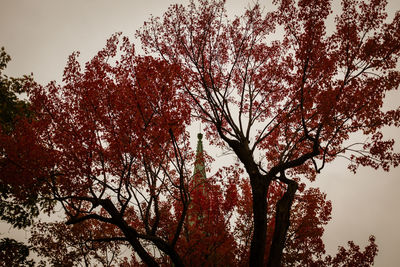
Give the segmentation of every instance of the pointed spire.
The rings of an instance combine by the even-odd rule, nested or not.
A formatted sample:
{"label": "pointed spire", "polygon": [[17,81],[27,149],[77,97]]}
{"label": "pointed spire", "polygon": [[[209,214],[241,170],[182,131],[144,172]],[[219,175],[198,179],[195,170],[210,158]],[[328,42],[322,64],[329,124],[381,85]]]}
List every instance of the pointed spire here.
{"label": "pointed spire", "polygon": [[203,135],[202,133],[198,133],[197,137],[198,137],[197,147],[196,154],[196,159],[194,169],[194,173],[193,173],[196,183],[199,183],[201,179],[206,179],[205,164],[203,150],[203,146],[202,139]]}

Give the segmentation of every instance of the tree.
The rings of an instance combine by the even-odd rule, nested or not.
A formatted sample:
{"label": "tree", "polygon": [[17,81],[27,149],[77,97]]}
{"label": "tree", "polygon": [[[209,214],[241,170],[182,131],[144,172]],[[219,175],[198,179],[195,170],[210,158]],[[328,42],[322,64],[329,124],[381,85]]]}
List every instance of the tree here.
{"label": "tree", "polygon": [[11,78],[7,76],[2,73],[5,69],[7,65],[11,58],[5,51],[4,47],[1,47],[0,54],[0,94],[1,98],[0,107],[0,125],[4,131],[11,131],[13,127],[16,117],[20,115],[25,116],[29,116],[29,114],[26,102],[17,98],[16,93],[21,93],[24,87],[24,84],[29,77],[27,76],[20,78]]}
{"label": "tree", "polygon": [[[20,78],[9,77],[3,73],[11,59],[2,46],[0,52],[0,130],[3,135],[11,135],[15,128],[15,125],[20,118],[28,118],[32,115],[29,110],[28,103],[18,97],[24,90],[25,85],[32,80],[32,76],[24,76]],[[34,218],[38,216],[40,207],[45,208],[45,203],[39,200],[38,196],[35,192],[31,191],[29,195],[24,198],[19,198],[17,193],[21,188],[17,185],[13,185],[4,182],[3,173],[0,173],[0,219],[9,223],[12,227],[21,229],[32,225]],[[27,259],[29,255],[29,246],[10,238],[3,238],[0,242],[1,251],[0,256],[0,260],[1,266],[33,266],[35,261]],[[3,165],[7,156],[4,150],[0,148],[0,165]],[[4,141],[0,136],[0,142]]]}
{"label": "tree", "polygon": [[[147,56],[135,56],[133,45],[125,37],[120,47],[117,33],[108,40],[106,47],[86,65],[85,71],[81,72],[76,53],[71,56],[65,70],[63,87],[52,83],[44,87],[33,82],[26,85],[29,96],[31,112],[35,114],[34,120],[20,118],[11,134],[2,133],[1,149],[4,153],[4,160],[1,166],[2,182],[11,186],[20,186],[16,196],[21,199],[30,195],[32,190],[39,193],[41,198],[58,201],[67,215],[67,224],[76,224],[88,221],[98,221],[100,229],[114,226],[114,231],[101,233],[90,242],[110,242],[115,241],[129,243],[143,262],[150,266],[159,265],[145,248],[150,243],[169,256],[176,266],[182,266],[182,260],[174,249],[182,231],[188,207],[188,184],[191,176],[186,164],[194,156],[188,149],[185,126],[189,121],[190,110],[184,96],[176,91],[180,86],[177,76],[181,74],[179,67]],[[166,220],[170,220],[172,205],[167,199],[173,197],[179,200],[183,209],[174,214],[176,224],[165,239],[162,231]],[[116,56],[119,46],[124,52],[119,62],[109,62]],[[148,73],[152,74],[152,79],[148,79]]]}
{"label": "tree", "polygon": [[[268,259],[267,266],[280,266],[290,220],[289,215],[298,184],[295,178],[314,180],[317,173],[338,156],[344,156],[350,159],[350,169],[355,171],[359,165],[387,169],[399,164],[400,156],[392,151],[394,140],[383,140],[382,128],[386,126],[399,126],[400,110],[382,111],[382,104],[386,92],[399,88],[400,76],[396,68],[400,51],[399,39],[400,13],[397,12],[392,22],[386,23],[385,1],[366,1],[342,0],[342,11],[335,19],[336,28],[330,33],[326,32],[325,22],[331,12],[331,4],[329,0],[274,1],[278,10],[264,14],[258,4],[233,20],[228,20],[224,7],[224,1],[200,1],[198,5],[192,0],[189,6],[175,5],[169,8],[162,19],[153,18],[137,33],[147,53],[155,53],[171,64],[179,64],[188,77],[182,77],[185,93],[189,95],[197,117],[208,126],[206,134],[215,145],[227,146],[234,152],[245,168],[251,184],[254,229],[250,252],[250,266],[263,266],[267,234],[267,194],[274,180],[286,184],[286,191],[276,205],[274,231]],[[366,141],[359,142],[351,140],[352,133],[360,133],[369,137]],[[283,30],[283,39],[271,41],[276,30]]]}
{"label": "tree", "polygon": [[[11,134],[2,131],[0,144],[3,158],[0,168],[2,183],[19,187],[17,201],[37,192],[41,198],[58,202],[65,212],[67,225],[78,226],[86,223],[104,231],[94,231],[93,235],[80,235],[85,240],[65,240],[74,244],[112,243],[117,250],[120,244],[130,246],[136,254],[122,262],[124,266],[145,264],[149,266],[197,264],[218,265],[221,254],[225,257],[223,265],[246,263],[252,266],[271,266],[326,263],[335,266],[345,262],[349,264],[371,264],[377,251],[372,237],[364,253],[352,242],[349,250],[341,249],[336,257],[325,257],[321,243],[322,227],[329,220],[330,208],[323,195],[316,189],[302,190],[304,179],[313,180],[326,164],[341,155],[350,157],[353,172],[359,164],[387,170],[399,164],[400,156],[391,150],[394,141],[383,141],[382,128],[389,125],[399,126],[400,109],[386,112],[381,109],[385,93],[398,87],[400,75],[395,69],[400,51],[399,39],[400,13],[396,15],[393,22],[385,24],[384,2],[376,0],[368,4],[343,1],[343,13],[336,18],[337,29],[330,35],[326,35],[324,22],[330,11],[330,1],[277,1],[278,10],[264,14],[258,4],[247,10],[244,15],[231,21],[225,16],[224,1],[203,1],[185,7],[176,5],[167,11],[162,21],[153,17],[138,33],[147,54],[138,56],[128,39],[113,35],[101,51],[81,69],[76,52],[69,57],[62,86],[52,82],[45,86],[30,82],[25,85],[34,119],[22,118],[16,122]],[[213,144],[233,151],[241,165],[226,166],[201,184],[191,172],[198,159],[190,148],[186,128],[193,120],[201,120],[206,126],[205,136]],[[350,138],[356,131],[371,137],[361,144],[353,142]],[[268,41],[275,29],[283,29],[283,40]],[[232,227],[234,212],[241,215],[236,228]],[[305,248],[298,244],[304,241],[312,244]]]}
{"label": "tree", "polygon": [[[9,137],[15,129],[16,125],[21,118],[31,118],[32,115],[29,109],[29,105],[27,101],[23,100],[19,97],[24,91],[27,83],[32,82],[32,76],[24,76],[20,78],[9,77],[2,74],[11,58],[5,51],[3,46],[0,51],[0,124],[1,132]],[[18,198],[18,193],[20,190],[19,185],[15,184],[4,183],[3,176],[0,180],[0,219],[10,223],[13,227],[20,228],[24,228],[31,225],[34,219],[39,213],[40,207],[44,208],[46,203],[38,199],[38,195],[33,190],[23,198]],[[6,156],[4,150],[0,150],[0,165],[4,163]],[[0,142],[6,142],[2,138]]]}
{"label": "tree", "polygon": [[8,266],[12,267],[23,266],[29,267],[34,266],[34,261],[27,259],[29,255],[29,247],[22,243],[8,238],[4,238],[0,240],[0,266]]}

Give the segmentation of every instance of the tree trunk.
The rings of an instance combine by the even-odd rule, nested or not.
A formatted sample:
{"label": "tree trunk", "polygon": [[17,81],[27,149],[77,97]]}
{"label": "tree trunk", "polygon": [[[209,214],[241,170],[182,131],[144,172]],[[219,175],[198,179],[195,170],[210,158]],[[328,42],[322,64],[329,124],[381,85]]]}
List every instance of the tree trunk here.
{"label": "tree trunk", "polygon": [[261,175],[258,167],[253,158],[253,156],[248,146],[248,141],[244,139],[241,143],[235,141],[229,140],[225,138],[225,139],[243,164],[249,176],[252,190],[253,210],[253,218],[254,224],[253,229],[253,233],[250,250],[250,256],[249,263],[251,267],[260,267],[264,266],[264,257],[266,246],[267,218],[267,195],[268,189],[271,179],[265,175]]}
{"label": "tree trunk", "polygon": [[267,181],[261,181],[262,177],[257,177],[258,183],[252,181],[255,179],[251,179],[253,202],[253,221],[254,219],[253,235],[251,243],[249,264],[253,267],[260,267],[264,266],[264,257],[266,246],[267,219],[267,191],[268,185]]}
{"label": "tree trunk", "polygon": [[293,200],[298,187],[298,185],[295,181],[286,179],[288,186],[287,190],[281,199],[277,203],[276,211],[275,226],[273,238],[271,246],[268,260],[267,267],[280,267],[282,258],[283,251],[285,244],[287,232],[290,224],[290,212]]}

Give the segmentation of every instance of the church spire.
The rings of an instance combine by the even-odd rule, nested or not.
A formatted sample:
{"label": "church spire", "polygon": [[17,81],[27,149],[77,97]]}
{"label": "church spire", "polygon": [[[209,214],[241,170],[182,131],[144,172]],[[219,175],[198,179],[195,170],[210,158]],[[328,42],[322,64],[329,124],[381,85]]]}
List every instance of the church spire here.
{"label": "church spire", "polygon": [[[196,154],[196,158],[194,163],[194,167],[192,183],[193,188],[195,188],[194,194],[192,197],[192,201],[189,205],[188,220],[189,226],[193,226],[196,218],[200,220],[203,216],[202,212],[199,213],[199,210],[202,210],[202,205],[198,206],[203,198],[203,197],[197,198],[201,195],[205,196],[206,192],[205,184],[206,182],[206,177],[205,166],[203,146],[202,140],[203,134],[199,133],[197,136],[198,138]],[[198,203],[196,204],[193,203]]]}
{"label": "church spire", "polygon": [[198,137],[197,147],[196,154],[196,158],[193,175],[195,180],[195,183],[201,183],[201,180],[206,179],[205,164],[204,158],[203,147],[202,139],[203,135],[202,133],[198,133],[197,137]]}

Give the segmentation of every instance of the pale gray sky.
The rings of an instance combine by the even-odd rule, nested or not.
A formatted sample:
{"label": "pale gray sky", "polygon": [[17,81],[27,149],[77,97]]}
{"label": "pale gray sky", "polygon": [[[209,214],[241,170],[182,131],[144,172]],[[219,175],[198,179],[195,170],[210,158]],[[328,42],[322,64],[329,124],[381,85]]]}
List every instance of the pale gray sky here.
{"label": "pale gray sky", "polygon": [[[6,73],[12,76],[19,76],[33,72],[35,80],[41,83],[46,83],[52,80],[60,81],[67,58],[73,51],[81,51],[81,61],[86,62],[105,44],[105,40],[114,32],[121,31],[133,40],[135,32],[151,14],[160,16],[171,3],[188,3],[183,0],[115,0],[111,1],[101,0],[0,0],[0,46],[4,46],[12,58]],[[335,253],[338,245],[345,245],[349,239],[364,247],[370,234],[376,235],[379,250],[375,267],[398,266],[400,238],[400,191],[400,167],[388,173],[361,168],[355,176],[347,170],[345,160],[339,159],[324,169],[313,186],[319,186],[333,202],[333,219],[326,228],[325,237],[328,252]],[[254,1],[227,0],[227,7],[231,14],[241,14],[245,5]],[[387,105],[393,107],[400,104],[400,92],[395,92],[388,97]],[[388,12],[392,16],[396,10],[400,10],[400,0],[389,0]],[[400,129],[388,130],[389,137],[394,138],[400,142]],[[262,5],[270,5],[272,0],[259,0]],[[0,232],[0,239],[8,229],[3,227]],[[398,143],[396,149],[400,150]]]}

